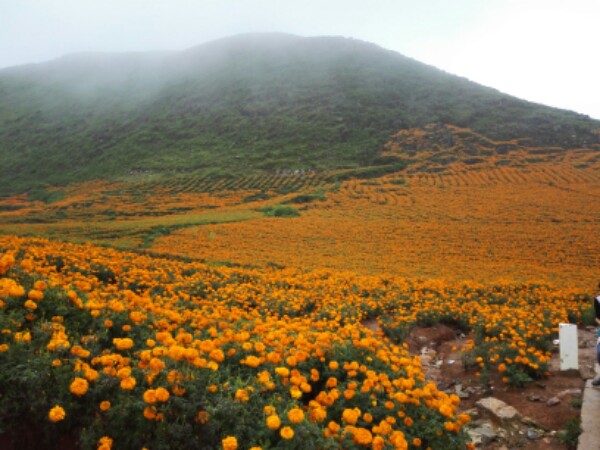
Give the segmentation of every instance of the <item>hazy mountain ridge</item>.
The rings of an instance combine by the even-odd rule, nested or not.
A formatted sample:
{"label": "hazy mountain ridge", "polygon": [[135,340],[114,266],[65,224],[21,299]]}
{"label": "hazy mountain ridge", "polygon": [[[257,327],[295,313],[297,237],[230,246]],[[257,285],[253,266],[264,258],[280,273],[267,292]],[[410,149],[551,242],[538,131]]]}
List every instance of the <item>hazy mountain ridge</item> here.
{"label": "hazy mountain ridge", "polygon": [[53,184],[85,179],[124,176],[138,170],[157,172],[227,172],[270,171],[280,168],[329,169],[373,164],[390,135],[402,129],[420,127],[430,123],[447,123],[469,128],[496,139],[528,138],[537,145],[579,147],[597,143],[600,123],[585,116],[519,100],[366,42],[336,37],[305,38],[281,34],[252,34],[223,39],[179,52],[71,55],[46,63],[0,70],[0,155],[2,162],[0,192],[18,192],[40,183]]}

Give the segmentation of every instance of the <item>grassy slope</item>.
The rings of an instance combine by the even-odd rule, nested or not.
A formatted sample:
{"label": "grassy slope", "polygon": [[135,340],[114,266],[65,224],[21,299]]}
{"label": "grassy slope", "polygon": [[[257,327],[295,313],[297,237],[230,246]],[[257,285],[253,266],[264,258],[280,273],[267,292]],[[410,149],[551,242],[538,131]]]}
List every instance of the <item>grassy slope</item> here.
{"label": "grassy slope", "polygon": [[302,38],[286,35],[247,35],[217,41],[179,53],[108,55],[75,55],[44,64],[0,70],[0,157],[2,161],[0,193],[23,191],[41,183],[60,184],[76,180],[115,177],[147,172],[167,174],[190,172],[244,173],[299,168],[327,169],[375,164],[382,145],[394,131],[433,122],[451,123],[468,127],[494,138],[532,137],[540,144],[576,146],[599,139],[589,131],[600,125],[584,116],[521,101],[364,42],[340,38]]}

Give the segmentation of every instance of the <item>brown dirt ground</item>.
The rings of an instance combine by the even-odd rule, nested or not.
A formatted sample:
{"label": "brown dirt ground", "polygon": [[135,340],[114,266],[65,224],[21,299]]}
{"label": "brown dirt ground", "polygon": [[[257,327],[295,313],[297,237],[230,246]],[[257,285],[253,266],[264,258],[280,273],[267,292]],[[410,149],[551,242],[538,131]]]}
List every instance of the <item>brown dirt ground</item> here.
{"label": "brown dirt ground", "polygon": [[[594,344],[596,339],[594,330],[579,329],[578,333],[579,337],[579,371],[560,372],[559,366],[558,347],[554,353],[549,377],[533,382],[522,388],[512,388],[505,385],[497,375],[492,376],[484,392],[473,394],[467,399],[461,401],[461,410],[466,411],[475,407],[475,402],[484,397],[493,396],[516,408],[522,415],[529,417],[549,431],[557,431],[563,429],[567,421],[580,416],[581,394],[564,394],[560,399],[560,403],[554,406],[547,406],[546,401],[569,389],[578,389],[582,393],[586,379],[594,376],[595,351]],[[463,388],[482,386],[473,369],[465,370],[461,363],[461,349],[466,342],[466,338],[457,338],[457,331],[445,325],[437,325],[429,328],[417,328],[412,331],[407,341],[412,352],[419,354],[424,347],[435,350],[436,354],[434,360],[442,360],[441,366],[429,365],[427,372],[428,377],[436,381],[441,390],[461,383]],[[542,449],[551,450],[564,450],[568,448],[553,436],[546,436],[534,442],[523,438],[501,444],[495,443],[487,445],[486,449],[515,448],[534,450]]]}

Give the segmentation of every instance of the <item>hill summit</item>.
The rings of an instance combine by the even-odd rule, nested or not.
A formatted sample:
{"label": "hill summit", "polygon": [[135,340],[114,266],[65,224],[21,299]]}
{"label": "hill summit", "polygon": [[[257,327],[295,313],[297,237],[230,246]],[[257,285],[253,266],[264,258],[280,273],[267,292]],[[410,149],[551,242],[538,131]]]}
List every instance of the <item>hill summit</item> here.
{"label": "hill summit", "polygon": [[38,186],[99,178],[132,178],[140,174],[162,176],[186,173],[220,174],[261,173],[278,170],[351,168],[380,164],[383,145],[399,130],[422,127],[433,122],[467,128],[495,140],[528,139],[533,145],[572,148],[598,144],[600,124],[589,117],[520,100],[369,43],[340,37],[301,37],[284,34],[248,34],[215,41],[180,52],[71,55],[45,63],[0,70],[0,193],[24,192]]}

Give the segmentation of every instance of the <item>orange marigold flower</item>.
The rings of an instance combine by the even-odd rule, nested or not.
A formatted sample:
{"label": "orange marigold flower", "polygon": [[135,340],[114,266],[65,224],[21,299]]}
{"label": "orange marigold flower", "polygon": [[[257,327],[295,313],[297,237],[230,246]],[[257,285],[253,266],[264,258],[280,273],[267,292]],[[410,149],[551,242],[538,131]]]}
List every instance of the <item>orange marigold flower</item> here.
{"label": "orange marigold flower", "polygon": [[222,446],[223,450],[237,450],[238,446],[238,443],[236,438],[232,436],[229,436],[222,440]]}
{"label": "orange marigold flower", "polygon": [[111,405],[110,401],[102,401],[100,404],[100,410],[103,411],[107,411],[109,408],[110,410]]}
{"label": "orange marigold flower", "polygon": [[372,450],[383,450],[385,446],[385,441],[383,437],[379,436],[375,436],[373,439],[372,444]]}
{"label": "orange marigold flower", "polygon": [[368,429],[364,428],[354,428],[352,431],[353,436],[353,440],[359,445],[364,446],[371,444],[373,437],[371,433]]}
{"label": "orange marigold flower", "polygon": [[253,355],[251,355],[242,360],[241,363],[253,368],[257,367],[261,364],[261,360],[257,357]]}
{"label": "orange marigold flower", "polygon": [[185,394],[186,390],[185,388],[179,385],[176,385],[171,388],[173,394],[181,397],[182,396]]}
{"label": "orange marigold flower", "polygon": [[235,400],[241,402],[247,402],[249,399],[249,395],[247,390],[243,389],[238,389],[235,393]]}
{"label": "orange marigold flower", "polygon": [[276,374],[282,377],[289,377],[290,373],[289,369],[285,367],[276,367],[275,370]]}
{"label": "orange marigold flower", "polygon": [[144,402],[149,403],[147,404],[152,404],[156,403],[157,400],[156,395],[156,390],[153,389],[149,389],[144,392],[143,397]]}
{"label": "orange marigold flower", "polygon": [[444,426],[445,430],[450,432],[454,431],[458,431],[456,426],[453,422],[447,421],[444,424]]}
{"label": "orange marigold flower", "polygon": [[127,378],[122,379],[120,383],[120,387],[124,390],[133,390],[136,384],[136,382],[135,378],[131,377],[127,377]]}
{"label": "orange marigold flower", "polygon": [[314,422],[321,422],[325,420],[327,416],[327,412],[325,408],[320,407],[318,408],[314,408],[310,410],[310,412],[309,416],[311,421]]}
{"label": "orange marigold flower", "polygon": [[143,414],[146,419],[151,420],[155,418],[156,418],[156,411],[155,407],[152,406],[152,407],[149,406],[144,409]]}
{"label": "orange marigold flower", "polygon": [[156,400],[162,402],[166,402],[170,398],[170,394],[168,390],[163,387],[158,387],[155,391],[155,396]]}
{"label": "orange marigold flower", "polygon": [[98,450],[110,450],[112,447],[113,441],[110,437],[106,436],[104,436],[99,439],[98,444]]}
{"label": "orange marigold flower", "polygon": [[361,413],[359,409],[357,408],[353,408],[355,409],[345,409],[342,414],[342,418],[346,423],[350,425],[354,425],[357,421]]}
{"label": "orange marigold flower", "polygon": [[297,424],[301,423],[304,419],[305,415],[302,409],[296,407],[292,409],[288,412],[287,416],[291,423]]}
{"label": "orange marigold flower", "polygon": [[25,300],[24,307],[27,309],[32,311],[36,309],[37,309],[38,305],[33,301],[31,300],[27,300],[26,302]]}
{"label": "orange marigold flower", "polygon": [[113,343],[118,350],[126,350],[131,349],[134,345],[134,341],[130,338],[113,338]]}
{"label": "orange marigold flower", "polygon": [[43,299],[43,292],[40,291],[36,289],[29,290],[28,297],[30,300],[39,301]]}
{"label": "orange marigold flower", "polygon": [[207,411],[202,410],[198,412],[198,413],[196,416],[196,420],[202,424],[206,424],[207,423],[209,419],[209,415]]}
{"label": "orange marigold flower", "polygon": [[280,436],[284,439],[289,440],[293,438],[295,433],[294,434],[294,430],[291,427],[287,426],[285,427],[283,427],[280,431]]}
{"label": "orange marigold flower", "polygon": [[56,405],[52,408],[51,408],[48,414],[49,420],[55,423],[60,421],[64,419],[66,417],[66,413],[64,409],[60,406]]}
{"label": "orange marigold flower", "polygon": [[221,363],[224,360],[225,356],[222,350],[220,349],[213,349],[209,354],[209,358],[213,361],[217,363]]}
{"label": "orange marigold flower", "polygon": [[75,395],[79,396],[83,396],[87,392],[89,385],[87,380],[83,378],[77,377],[71,382],[70,387],[70,392]]}
{"label": "orange marigold flower", "polygon": [[18,285],[14,285],[9,288],[8,295],[12,297],[21,297],[25,295],[25,290],[22,286]]}
{"label": "orange marigold flower", "polygon": [[278,415],[274,414],[271,415],[266,418],[266,424],[268,428],[274,430],[278,429],[281,425],[281,421]]}
{"label": "orange marigold flower", "polygon": [[42,291],[46,290],[47,288],[47,284],[45,281],[41,280],[36,280],[38,281],[35,281],[33,286],[35,290]]}
{"label": "orange marigold flower", "polygon": [[296,386],[292,386],[290,389],[290,393],[291,397],[295,399],[300,399],[298,398],[302,397],[302,391]]}

